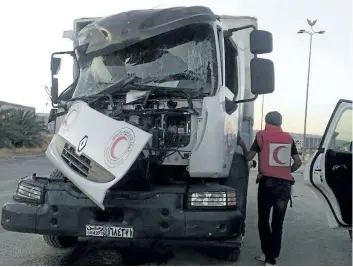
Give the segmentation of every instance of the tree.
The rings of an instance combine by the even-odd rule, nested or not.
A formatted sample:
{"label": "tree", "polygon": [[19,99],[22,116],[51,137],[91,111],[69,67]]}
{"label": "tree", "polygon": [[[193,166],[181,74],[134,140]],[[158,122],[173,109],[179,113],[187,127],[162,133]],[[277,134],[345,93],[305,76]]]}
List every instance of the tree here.
{"label": "tree", "polygon": [[36,121],[36,116],[34,111],[28,111],[17,109],[5,109],[0,111],[0,147],[26,147],[30,148],[40,146],[42,143],[41,132],[46,129],[44,123]]}

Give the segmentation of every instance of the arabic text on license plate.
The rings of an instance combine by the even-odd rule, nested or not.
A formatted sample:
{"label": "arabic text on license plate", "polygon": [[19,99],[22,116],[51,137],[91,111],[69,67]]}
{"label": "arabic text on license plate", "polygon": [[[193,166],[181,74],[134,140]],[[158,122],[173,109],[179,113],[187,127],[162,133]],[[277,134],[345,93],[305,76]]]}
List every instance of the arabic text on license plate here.
{"label": "arabic text on license plate", "polygon": [[106,237],[127,238],[133,238],[133,228],[131,227],[127,227],[107,226],[87,225],[86,226],[86,236]]}

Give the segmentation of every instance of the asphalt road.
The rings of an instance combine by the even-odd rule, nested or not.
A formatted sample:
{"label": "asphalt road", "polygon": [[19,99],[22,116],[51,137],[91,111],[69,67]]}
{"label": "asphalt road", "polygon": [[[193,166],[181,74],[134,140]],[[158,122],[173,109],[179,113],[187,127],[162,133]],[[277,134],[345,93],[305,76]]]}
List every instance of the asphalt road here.
{"label": "asphalt road", "polygon": [[[347,231],[332,231],[328,226],[325,214],[317,198],[303,183],[303,179],[300,174],[296,174],[296,185],[294,189],[293,208],[288,208],[284,229],[282,251],[277,265],[346,265],[352,266],[352,244]],[[105,264],[114,265],[119,264],[119,249],[113,247],[112,243],[98,243],[88,240],[83,241],[76,249],[57,250],[47,246],[39,235],[23,234],[6,231],[0,227],[0,265],[100,265]],[[48,174],[53,168],[44,157],[29,157],[10,161],[0,161],[0,205],[10,201],[19,178],[34,172],[38,174]],[[257,230],[256,195],[255,172],[253,172],[251,178],[248,197],[247,230],[240,258],[234,265],[263,265],[254,260],[254,256],[260,251],[260,245]],[[222,262],[209,257],[202,253],[191,249],[175,249],[174,257],[169,261],[167,265],[229,265],[229,262]],[[136,259],[137,253],[132,253],[131,257]],[[151,266],[157,264],[152,262]]]}

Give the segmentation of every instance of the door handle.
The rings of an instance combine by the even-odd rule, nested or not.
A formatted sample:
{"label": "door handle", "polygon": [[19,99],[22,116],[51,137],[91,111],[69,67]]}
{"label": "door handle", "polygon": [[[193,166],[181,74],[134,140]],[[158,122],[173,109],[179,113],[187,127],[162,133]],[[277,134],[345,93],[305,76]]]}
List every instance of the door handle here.
{"label": "door handle", "polygon": [[320,171],[321,173],[321,169],[316,169],[313,171]]}

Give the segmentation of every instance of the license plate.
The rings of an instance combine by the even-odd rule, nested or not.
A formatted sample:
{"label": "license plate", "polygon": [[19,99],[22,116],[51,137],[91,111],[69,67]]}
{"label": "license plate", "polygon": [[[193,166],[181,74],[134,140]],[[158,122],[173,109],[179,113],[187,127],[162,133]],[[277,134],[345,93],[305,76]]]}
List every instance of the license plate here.
{"label": "license plate", "polygon": [[86,236],[103,237],[125,238],[133,238],[133,229],[132,227],[128,227],[108,226],[86,225]]}

